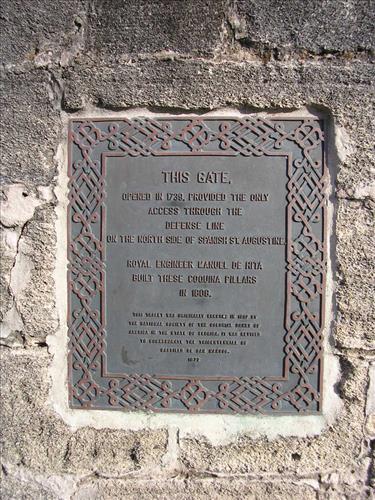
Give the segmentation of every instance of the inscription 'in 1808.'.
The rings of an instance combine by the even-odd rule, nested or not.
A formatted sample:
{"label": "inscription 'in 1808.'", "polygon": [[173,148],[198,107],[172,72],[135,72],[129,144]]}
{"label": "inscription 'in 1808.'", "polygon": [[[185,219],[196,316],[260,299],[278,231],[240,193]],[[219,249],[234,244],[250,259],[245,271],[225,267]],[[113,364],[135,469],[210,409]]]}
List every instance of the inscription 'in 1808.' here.
{"label": "inscription 'in 1808.'", "polygon": [[152,118],[73,121],[70,129],[69,286],[69,335],[70,399],[72,407],[136,410],[241,413],[277,413],[319,412],[321,408],[322,342],[326,257],[325,232],[325,170],[322,123],[312,119],[268,120],[251,116],[238,118]]}

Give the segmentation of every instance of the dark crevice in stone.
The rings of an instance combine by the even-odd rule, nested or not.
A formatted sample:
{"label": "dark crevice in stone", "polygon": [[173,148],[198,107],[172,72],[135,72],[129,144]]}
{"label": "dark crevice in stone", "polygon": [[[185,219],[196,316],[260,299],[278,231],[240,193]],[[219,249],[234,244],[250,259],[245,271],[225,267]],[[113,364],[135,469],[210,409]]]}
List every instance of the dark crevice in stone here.
{"label": "dark crevice in stone", "polygon": [[342,400],[346,400],[347,399],[344,393],[345,391],[345,385],[347,381],[354,372],[354,367],[352,363],[347,359],[340,355],[339,359],[341,375],[341,379],[334,384],[334,392],[339,395]]}
{"label": "dark crevice in stone", "polygon": [[369,458],[370,458],[366,476],[365,481],[365,485],[369,487],[374,487],[375,479],[374,475],[375,469],[375,439],[371,439],[369,442]]}
{"label": "dark crevice in stone", "polygon": [[237,39],[237,42],[242,49],[247,50],[251,52],[265,63],[273,61],[293,60],[297,61],[314,60],[321,60],[332,59],[346,61],[357,59],[372,61],[374,57],[374,51],[360,47],[355,50],[335,50],[322,47],[317,50],[312,50],[307,48],[288,46],[274,46],[269,43],[250,39],[245,37]]}
{"label": "dark crevice in stone", "polygon": [[136,466],[139,466],[141,457],[140,456],[141,451],[140,446],[139,444],[135,444],[130,451],[130,457],[133,462]]}
{"label": "dark crevice in stone", "polygon": [[47,348],[48,346],[47,342],[45,341],[39,341],[36,343],[36,347],[37,346],[41,348]]}

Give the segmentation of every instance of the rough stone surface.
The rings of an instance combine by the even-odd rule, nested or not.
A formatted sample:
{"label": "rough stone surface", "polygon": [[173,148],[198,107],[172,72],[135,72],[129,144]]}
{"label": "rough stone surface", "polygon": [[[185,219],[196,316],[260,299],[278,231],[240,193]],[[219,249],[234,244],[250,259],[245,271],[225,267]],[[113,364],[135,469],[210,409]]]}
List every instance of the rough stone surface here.
{"label": "rough stone surface", "polygon": [[34,481],[20,481],[20,479],[13,476],[7,474],[3,472],[1,479],[1,491],[3,498],[11,499],[34,500],[51,500],[57,497]]}
{"label": "rough stone surface", "polygon": [[[284,109],[298,108],[306,104],[325,106],[337,115],[347,115],[346,121],[351,120],[351,114],[359,115],[354,102],[356,92],[360,92],[365,105],[370,105],[373,92],[372,82],[374,75],[374,66],[370,64],[356,63],[349,65],[341,65],[334,62],[325,64],[311,63],[304,65],[264,64],[255,64],[245,61],[235,63],[227,61],[220,63],[212,61],[194,61],[176,60],[166,55],[162,60],[153,60],[141,61],[137,64],[125,63],[119,67],[106,64],[105,59],[99,62],[104,65],[100,74],[96,70],[96,62],[78,59],[74,65],[64,70],[64,78],[66,82],[64,97],[64,106],[71,111],[82,109],[87,101],[104,108],[117,108],[141,105],[187,109],[212,109],[230,104],[234,106],[248,106],[254,109],[266,107]],[[371,121],[368,117],[362,127]]]}
{"label": "rough stone surface", "polygon": [[[47,206],[32,212],[33,216],[23,213],[21,205],[19,217],[27,217],[22,224],[16,225],[14,229],[3,229],[4,241],[3,250],[4,263],[10,274],[3,275],[2,286],[2,295],[5,299],[0,312],[3,318],[1,337],[6,345],[12,344],[27,345],[38,343],[44,343],[46,336],[55,330],[57,326],[56,312],[53,308],[54,300],[54,284],[53,280],[54,258],[52,251],[55,241],[55,236],[53,228],[54,214],[53,208],[46,200],[34,198],[34,203],[46,204]],[[33,199],[29,203],[33,205]]]}
{"label": "rough stone surface", "polygon": [[[1,272],[1,425],[2,499],[198,498],[343,499],[370,498],[374,480],[374,368],[375,354],[373,293],[374,246],[373,242],[374,206],[374,66],[372,62],[374,9],[371,0],[314,2],[241,0],[153,1],[50,1],[2,0],[2,81],[1,104],[2,115]],[[329,164],[335,184],[332,199],[335,211],[331,245],[334,297],[333,311],[329,311],[332,329],[329,344],[340,363],[341,377],[334,388],[343,403],[336,419],[320,434],[313,437],[253,437],[245,432],[226,444],[214,445],[202,437],[175,434],[174,441],[166,429],[132,431],[116,428],[70,427],[51,406],[49,368],[52,356],[47,350],[46,336],[53,337],[59,328],[56,294],[62,285],[53,277],[56,263],[56,209],[61,209],[53,190],[59,186],[58,171],[66,114],[121,111],[135,106],[162,112],[201,112],[223,107],[235,107],[243,111],[291,111],[303,108],[323,112],[328,119]],[[59,170],[66,169],[63,159]]]}
{"label": "rough stone surface", "polygon": [[171,52],[204,56],[213,55],[220,45],[225,17],[226,0],[204,1],[185,0],[184,2],[164,0],[160,1],[138,0],[95,0],[92,4],[89,15],[87,49],[110,59],[119,59],[141,54],[160,52]]}
{"label": "rough stone surface", "polygon": [[181,461],[187,469],[196,471],[204,470],[211,474],[229,473],[242,474],[292,474],[313,477],[317,474],[324,472],[328,473],[333,470],[343,477],[350,471],[353,476],[361,471],[365,474],[366,465],[362,462],[362,454],[361,419],[366,392],[367,363],[359,362],[355,359],[351,359],[345,367],[346,379],[339,389],[343,400],[347,402],[340,416],[340,420],[319,437],[299,439],[295,438],[285,438],[274,441],[263,439],[256,440],[243,436],[234,443],[229,444],[218,449],[201,440],[193,439],[181,439]]}
{"label": "rough stone surface", "polygon": [[344,0],[330,0],[301,2],[297,0],[287,0],[281,2],[277,0],[238,0],[237,7],[232,15],[232,23],[236,39],[249,47],[271,49],[276,49],[276,56],[281,57],[284,51],[291,52],[300,49],[317,54],[337,53],[345,51],[349,52],[374,49],[373,29],[375,18],[372,2],[367,0],[348,1]]}
{"label": "rough stone surface", "polygon": [[366,408],[366,431],[369,436],[375,437],[375,364],[374,362],[370,364],[369,371],[369,379],[367,399]]}
{"label": "rough stone surface", "polygon": [[[48,226],[40,238],[30,237],[31,232],[36,226],[41,217],[36,215],[36,209],[52,201],[53,196],[50,187],[36,190],[23,184],[6,184],[1,188],[2,204],[0,219],[1,244],[0,255],[2,260],[3,272],[0,279],[1,301],[0,307],[1,329],[1,343],[8,345],[22,345],[28,337],[42,338],[43,322],[45,325],[44,338],[53,328],[51,316],[55,314],[46,298],[48,291],[53,298],[52,281],[48,278],[49,289],[47,285],[47,279],[40,280],[40,270],[53,269],[54,259],[51,253],[51,247],[47,245],[48,239]],[[42,319],[35,323],[28,318],[26,308],[35,313],[35,302],[39,303],[40,297],[44,297],[47,306],[47,310]],[[38,298],[35,294],[35,290],[43,290]],[[37,330],[36,335],[31,332]]]}
{"label": "rough stone surface", "polygon": [[373,307],[375,290],[374,281],[375,251],[374,244],[374,218],[375,200],[361,201],[344,199],[339,202],[337,224],[340,229],[338,236],[338,274],[341,284],[337,292],[337,301],[339,325],[336,335],[336,340],[341,346],[370,350],[374,348],[374,332],[373,327],[375,319],[375,312]]}
{"label": "rough stone surface", "polygon": [[59,128],[59,116],[55,108],[55,97],[53,93],[53,87],[52,76],[47,71],[34,69],[28,72],[8,71],[2,76],[0,106],[2,110],[2,126],[1,130],[2,144],[2,175],[7,183],[15,183],[26,182],[36,185],[49,186],[55,174],[53,160]]}
{"label": "rough stone surface", "polygon": [[107,430],[98,431],[91,428],[84,428],[73,432],[48,408],[47,401],[50,382],[48,375],[48,364],[50,360],[46,352],[15,350],[9,350],[2,353],[1,385],[3,394],[7,395],[0,410],[2,423],[1,432],[2,449],[1,460],[8,468],[12,466],[22,466],[39,474],[75,474],[84,475],[98,473],[105,475],[120,475],[152,467],[161,467],[161,461],[166,451],[167,440],[166,431],[145,431],[137,433],[130,433],[125,431]]}
{"label": "rough stone surface", "polygon": [[103,498],[125,498],[131,500],[137,500],[141,498],[147,500],[152,500],[156,498],[189,500],[192,498],[200,500],[209,499],[236,499],[241,498],[250,499],[273,498],[271,499],[302,498],[309,500],[316,499],[315,485],[306,484],[302,482],[296,484],[265,482],[260,482],[243,478],[210,478],[202,479],[188,478],[178,478],[165,481],[145,480],[100,480],[87,485],[83,483],[72,497],[73,500],[82,500],[88,498],[96,499]]}
{"label": "rough stone surface", "polygon": [[45,0],[34,2],[19,0],[2,2],[1,11],[2,26],[0,44],[0,61],[4,64],[14,64],[26,62],[32,62],[39,66],[48,64],[62,55],[62,52],[68,50],[75,41],[79,35],[84,19],[86,2],[82,0],[60,0],[56,3]]}

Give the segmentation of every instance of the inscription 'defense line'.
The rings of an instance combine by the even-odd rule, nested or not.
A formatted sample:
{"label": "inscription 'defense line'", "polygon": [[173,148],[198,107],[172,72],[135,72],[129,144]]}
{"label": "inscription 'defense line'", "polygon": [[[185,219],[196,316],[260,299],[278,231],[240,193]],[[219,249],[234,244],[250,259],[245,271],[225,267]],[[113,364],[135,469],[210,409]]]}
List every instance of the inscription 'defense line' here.
{"label": "inscription 'defense line'", "polygon": [[149,119],[73,122],[70,137],[71,216],[70,293],[70,340],[71,394],[73,407],[116,407],[130,410],[287,413],[320,411],[321,339],[323,320],[326,254],[324,229],[325,221],[324,168],[321,122],[307,120],[265,121],[255,117],[246,119]]}

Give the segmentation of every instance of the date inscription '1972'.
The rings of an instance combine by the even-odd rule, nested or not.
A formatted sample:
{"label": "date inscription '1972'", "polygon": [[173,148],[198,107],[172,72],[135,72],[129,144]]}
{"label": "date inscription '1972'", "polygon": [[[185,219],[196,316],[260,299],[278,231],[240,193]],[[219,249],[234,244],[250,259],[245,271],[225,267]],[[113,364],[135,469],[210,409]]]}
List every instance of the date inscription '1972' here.
{"label": "date inscription '1972'", "polygon": [[133,118],[72,120],[69,132],[69,268],[68,272],[69,314],[69,399],[72,408],[102,408],[162,412],[294,414],[320,412],[322,407],[322,339],[326,266],[326,175],[323,121],[312,119],[266,119],[255,116],[228,118],[197,117]]}

